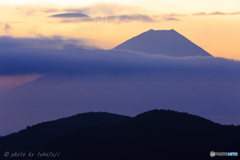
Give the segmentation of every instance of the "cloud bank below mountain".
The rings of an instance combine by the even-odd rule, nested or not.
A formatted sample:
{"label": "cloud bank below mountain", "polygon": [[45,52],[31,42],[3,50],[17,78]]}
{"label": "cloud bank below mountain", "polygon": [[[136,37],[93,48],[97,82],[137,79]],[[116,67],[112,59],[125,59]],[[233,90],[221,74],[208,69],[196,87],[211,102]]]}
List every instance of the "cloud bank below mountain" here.
{"label": "cloud bank below mountain", "polygon": [[[70,74],[93,74],[110,73],[114,74],[137,73],[183,73],[223,75],[236,75],[240,70],[240,62],[223,58],[201,57],[185,57],[179,58],[157,55],[143,54],[131,51],[113,50],[89,49],[85,49],[83,45],[78,45],[82,41],[72,40],[64,40],[58,37],[54,39],[40,38],[39,39],[0,37],[0,52],[0,68],[5,68],[0,70],[0,75],[15,75],[17,74],[24,75],[36,73],[41,74],[57,73]],[[54,48],[48,48],[48,46],[52,46]]]}
{"label": "cloud bank below mountain", "polygon": [[[68,116],[78,113],[93,111],[103,111],[134,116],[139,113],[152,109],[170,109],[199,115],[219,123],[228,124],[238,124],[240,111],[239,107],[240,101],[238,97],[240,94],[240,62],[228,59],[209,57],[183,57],[179,58],[159,55],[119,50],[86,49],[82,40],[69,40],[58,37],[52,38],[39,38],[35,39],[25,38],[0,37],[0,76],[33,75],[49,75],[13,89],[5,93],[0,95],[0,128],[2,128],[1,135],[6,134],[46,120],[51,120]],[[49,41],[51,45],[55,47],[48,47]]]}

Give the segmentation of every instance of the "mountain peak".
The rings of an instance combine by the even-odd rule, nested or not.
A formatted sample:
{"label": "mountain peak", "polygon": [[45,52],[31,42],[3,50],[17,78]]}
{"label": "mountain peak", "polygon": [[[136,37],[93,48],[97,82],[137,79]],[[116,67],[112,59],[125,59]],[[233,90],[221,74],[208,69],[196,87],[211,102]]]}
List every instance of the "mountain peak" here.
{"label": "mountain peak", "polygon": [[145,32],[142,33],[155,33],[156,34],[158,33],[169,32],[167,33],[174,32],[172,33],[176,32],[174,29],[168,30],[157,30],[151,29]]}
{"label": "mountain peak", "polygon": [[114,48],[114,49],[127,50],[143,53],[152,54],[158,54],[167,56],[178,57],[183,57],[194,56],[192,57],[201,56],[212,56],[204,50],[183,36],[173,29],[169,30],[155,30],[151,29],[141,34],[126,41]]}
{"label": "mountain peak", "polygon": [[146,32],[151,31],[176,31],[174,29],[166,30],[157,30],[151,29]]}

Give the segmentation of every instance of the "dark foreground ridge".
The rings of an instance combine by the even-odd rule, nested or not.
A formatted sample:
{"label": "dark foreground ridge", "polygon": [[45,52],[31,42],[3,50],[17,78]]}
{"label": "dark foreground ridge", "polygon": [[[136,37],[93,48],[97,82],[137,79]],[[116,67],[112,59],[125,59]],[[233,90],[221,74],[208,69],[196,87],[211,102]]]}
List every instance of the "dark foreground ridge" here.
{"label": "dark foreground ridge", "polygon": [[[118,116],[122,118],[117,122],[97,124],[95,125],[86,125],[82,126],[77,129],[65,133],[53,138],[44,144],[38,145],[29,152],[36,153],[34,159],[56,159],[65,160],[67,159],[76,160],[80,159],[89,160],[101,159],[108,160],[112,159],[117,160],[124,159],[128,160],[133,159],[151,159],[176,160],[180,159],[189,160],[202,160],[212,158],[210,155],[210,151],[240,152],[240,147],[236,140],[240,139],[240,126],[226,125],[221,125],[206,119],[186,113],[181,113],[169,110],[153,110],[138,115],[133,118]],[[60,153],[55,157],[46,157],[46,154],[51,152],[54,153]],[[43,128],[41,132],[39,129],[39,137],[43,134],[47,134],[47,130]],[[17,138],[14,138],[11,143],[12,148],[16,144]],[[45,157],[36,156],[38,153],[45,154]],[[234,159],[240,157],[223,157],[226,159]],[[15,159],[31,159],[26,157],[19,157]],[[101,115],[103,117],[111,115],[106,113]],[[8,148],[10,153],[14,149]],[[219,159],[219,157],[214,157],[214,159]],[[64,123],[63,118],[61,123]],[[29,136],[31,131],[29,129]],[[91,114],[87,113],[86,116]],[[6,137],[1,138],[5,139]]]}
{"label": "dark foreground ridge", "polygon": [[208,56],[213,57],[210,54],[183,36],[174,30],[154,30],[152,29],[150,30],[130,39],[115,47],[114,49],[127,50],[150,54],[159,54],[167,56],[177,57],[181,57],[194,56],[192,57],[201,56]]}
{"label": "dark foreground ridge", "polygon": [[74,130],[79,128],[80,127],[86,126],[97,125],[107,123],[113,123],[127,120],[131,118],[131,117],[114,114],[103,112],[87,112],[89,113],[84,113],[52,121],[45,122],[37,124],[38,125],[29,126],[25,129],[22,130],[17,133],[13,133],[3,137],[0,140],[0,151],[10,151],[8,150],[17,151],[22,151],[26,152],[35,150],[36,148],[52,139],[64,134],[68,132],[74,131]]}

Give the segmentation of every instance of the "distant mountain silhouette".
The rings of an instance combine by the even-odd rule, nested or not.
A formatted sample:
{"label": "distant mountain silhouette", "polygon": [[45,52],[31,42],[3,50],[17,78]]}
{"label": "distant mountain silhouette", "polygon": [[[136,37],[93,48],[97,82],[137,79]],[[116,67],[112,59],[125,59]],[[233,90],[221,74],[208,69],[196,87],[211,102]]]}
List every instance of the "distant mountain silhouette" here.
{"label": "distant mountain silhouette", "polygon": [[167,56],[177,57],[196,56],[213,56],[186,38],[174,30],[154,30],[152,29],[150,30],[130,39],[126,41],[114,48],[115,49],[127,50],[139,52],[143,52],[149,54],[159,54]]}
{"label": "distant mountain silhouette", "polygon": [[[81,120],[90,120],[92,116],[95,121],[94,115],[100,116],[96,119],[106,119],[107,116],[112,116],[111,121],[113,117],[117,117],[117,123],[107,123],[95,125],[85,125],[61,135],[53,137],[51,140],[43,144],[35,143],[34,149],[30,151],[37,154],[39,153],[60,152],[59,157],[49,157],[46,159],[57,159],[64,160],[69,159],[74,160],[81,159],[88,160],[103,159],[108,160],[112,159],[117,160],[124,159],[128,160],[133,159],[154,159],[173,160],[177,159],[192,160],[199,160],[208,159],[210,156],[210,151],[221,151],[227,147],[239,152],[239,145],[235,145],[235,140],[239,139],[240,131],[240,126],[226,125],[221,125],[206,119],[186,113],[181,113],[169,110],[153,110],[138,115],[133,118],[126,117],[109,114],[99,114],[94,113],[81,115],[87,116]],[[8,136],[8,141],[11,142],[8,146],[13,147],[6,150],[10,151],[14,151],[14,145],[20,145],[17,143],[27,144],[31,141],[36,142],[39,136],[41,140],[41,134],[49,134],[51,131],[56,132],[52,129],[44,128],[43,123],[41,128],[39,124],[37,126],[42,129],[38,131],[39,135],[35,140],[31,138],[27,139],[27,136],[32,137],[37,133],[32,129],[27,129],[28,133],[24,140],[19,140],[24,137],[20,136],[21,132],[17,133],[15,137]],[[59,121],[58,125],[63,124],[60,131],[63,131],[66,126],[66,121],[71,122],[67,118],[52,122],[51,128]],[[44,157],[39,157],[35,156],[34,159],[44,159]],[[7,137],[2,137],[1,140],[6,142]],[[7,144],[1,142],[1,146]],[[88,122],[78,121],[85,124]],[[21,158],[16,159],[27,159],[27,157]],[[218,159],[218,157],[213,158]]]}
{"label": "distant mountain silhouette", "polygon": [[131,117],[108,113],[102,112],[88,112],[90,113],[86,113],[78,114],[73,116],[52,121],[45,122],[37,124],[38,125],[28,126],[27,128],[20,131],[19,132],[10,134],[6,136],[0,138],[0,152],[12,151],[17,152],[17,151],[26,152],[33,151],[37,147],[45,143],[50,140],[50,139],[55,138],[63,134],[74,130],[80,127],[85,126],[95,125],[107,123],[113,123],[122,121],[130,119]]}

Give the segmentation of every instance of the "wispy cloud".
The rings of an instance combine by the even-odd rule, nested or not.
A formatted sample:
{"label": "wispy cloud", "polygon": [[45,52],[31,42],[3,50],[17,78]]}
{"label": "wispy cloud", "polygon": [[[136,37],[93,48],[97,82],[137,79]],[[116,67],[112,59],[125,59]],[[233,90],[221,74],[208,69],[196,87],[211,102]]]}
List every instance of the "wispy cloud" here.
{"label": "wispy cloud", "polygon": [[69,23],[92,22],[101,22],[112,23],[131,22],[135,21],[142,22],[150,22],[173,21],[177,21],[181,19],[178,17],[183,17],[188,15],[185,15],[176,13],[156,15],[151,14],[150,15],[151,11],[138,7],[134,6],[117,4],[118,3],[98,3],[82,7],[76,7],[58,8],[42,6],[27,6],[29,5],[17,6],[15,10],[17,14],[24,14],[28,16],[36,16],[56,18],[62,18],[61,23]]}
{"label": "wispy cloud", "polygon": [[176,13],[172,13],[170,14],[166,14],[163,16],[174,17],[185,17],[189,15],[185,14],[180,14]]}
{"label": "wispy cloud", "polygon": [[[130,22],[137,21],[146,22],[150,22],[171,21],[177,21],[180,19],[176,17],[182,17],[188,15],[175,13],[158,15],[150,15],[148,11],[138,7],[133,6],[123,5],[115,3],[98,3],[96,4],[90,5],[88,6],[75,8],[73,7],[64,8],[60,10],[57,11],[60,12],[68,12],[68,14],[84,14],[89,16],[88,18],[70,19],[71,18],[75,18],[70,16],[69,15],[68,19],[64,19],[60,22],[65,23],[70,23],[91,22],[106,22],[111,23]],[[67,18],[67,16],[64,16],[64,18]]]}
{"label": "wispy cloud", "polygon": [[203,15],[207,15],[207,13],[203,12],[200,12],[196,13],[192,13],[192,15],[196,16]]}
{"label": "wispy cloud", "polygon": [[44,7],[43,12],[47,13],[51,13],[58,12],[61,10],[54,8],[45,8]]}
{"label": "wispy cloud", "polygon": [[48,17],[59,18],[73,18],[86,17],[90,17],[88,15],[80,13],[64,13],[60,14],[55,14]]}
{"label": "wispy cloud", "polygon": [[126,5],[122,5],[117,3],[96,3],[94,4],[82,7],[72,7],[74,6],[68,7],[64,7],[62,8],[54,6],[38,5],[25,5],[13,6],[14,13],[15,12],[19,14],[24,14],[30,16],[34,16],[42,14],[48,14],[73,13],[80,13],[95,17],[98,16],[105,16],[116,15],[129,14],[144,13],[148,12],[146,10],[135,6]]}
{"label": "wispy cloud", "polygon": [[178,21],[179,19],[171,17],[166,17],[168,18],[164,18],[164,20],[169,21]]}
{"label": "wispy cloud", "polygon": [[93,18],[89,17],[84,18],[68,19],[64,19],[60,22],[65,23],[71,23],[88,22],[107,22],[111,23],[116,22],[130,22],[135,21],[150,22],[154,22],[154,19],[149,16],[145,15],[142,15],[138,14],[140,15],[117,15],[111,16],[99,17],[101,16]]}
{"label": "wispy cloud", "polygon": [[10,32],[8,31],[12,28],[11,27],[7,22],[4,27],[4,31],[6,32]]}
{"label": "wispy cloud", "polygon": [[133,14],[115,15],[106,16],[103,16],[91,17],[87,15],[80,13],[66,13],[62,14],[58,14],[49,16],[49,17],[54,18],[63,18],[61,21],[61,23],[72,23],[91,22],[105,22],[109,23],[130,22],[136,21],[147,22],[151,22],[170,21],[177,21],[181,19],[177,18],[178,17],[184,17],[188,15],[174,14],[155,15]]}
{"label": "wispy cloud", "polygon": [[229,12],[223,12],[217,11],[215,12],[208,13],[204,12],[194,13],[191,15],[197,16],[210,15],[239,15],[240,14],[240,10],[239,12],[233,12],[227,13]]}
{"label": "wispy cloud", "polygon": [[[145,14],[146,11],[138,7],[131,6],[118,4],[116,3],[99,3],[95,4],[83,7],[72,7],[64,8],[57,11],[60,12],[68,12],[63,14],[59,14],[48,16],[50,17],[54,17],[65,18],[60,22],[65,23],[70,23],[91,22],[104,22],[111,23],[130,22],[137,21],[148,22],[152,22],[156,21],[152,16]],[[80,16],[82,15],[87,15],[85,16]],[[74,15],[76,14],[77,16]],[[90,17],[85,17],[88,16]],[[65,19],[68,18],[70,19]]]}
{"label": "wispy cloud", "polygon": [[130,14],[135,14],[140,12],[144,12],[144,10],[138,7],[133,6],[123,5],[115,3],[95,3],[97,4],[89,5],[89,6],[74,8],[76,7],[70,7],[62,9],[62,11],[69,12],[78,13],[82,13],[93,16],[108,16],[113,15]]}
{"label": "wispy cloud", "polygon": [[120,21],[128,22],[135,21],[153,22],[154,21],[151,17],[147,15],[143,15],[139,14],[140,15],[124,15],[116,16],[100,17],[96,17],[95,20],[98,21],[105,21],[109,22],[117,20]]}
{"label": "wispy cloud", "polygon": [[189,15],[185,14],[171,13],[172,14],[167,14],[157,15],[153,16],[154,18],[159,19],[162,21],[178,21],[181,19],[178,17],[186,17]]}

